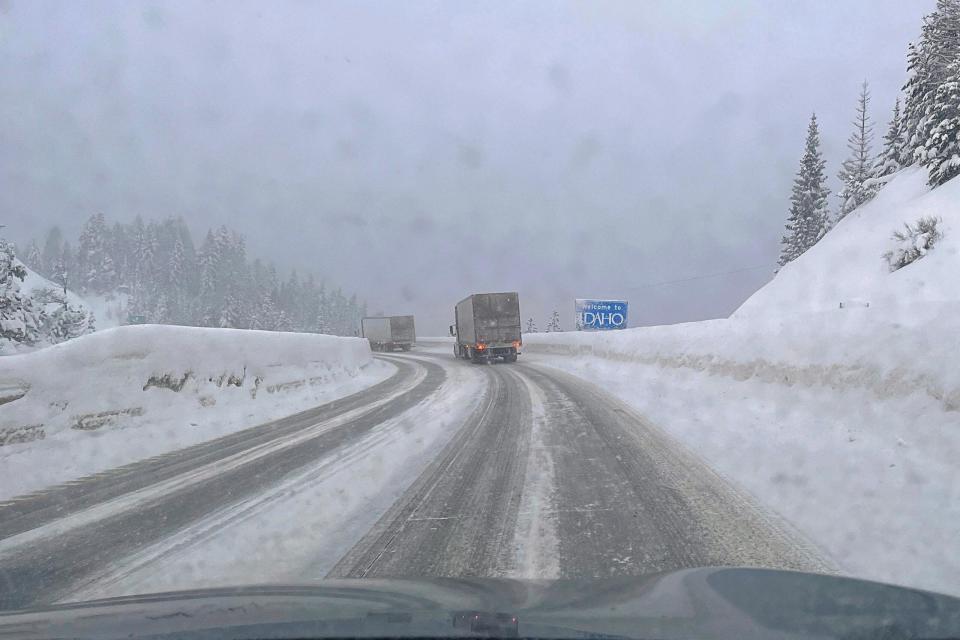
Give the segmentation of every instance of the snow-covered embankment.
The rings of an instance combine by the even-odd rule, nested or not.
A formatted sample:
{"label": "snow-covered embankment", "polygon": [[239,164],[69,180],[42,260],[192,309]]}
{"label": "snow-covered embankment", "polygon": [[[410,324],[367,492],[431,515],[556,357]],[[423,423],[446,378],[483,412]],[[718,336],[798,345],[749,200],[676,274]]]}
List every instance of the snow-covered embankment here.
{"label": "snow-covered embankment", "polygon": [[[923,172],[907,168],[868,203],[846,217],[815,246],[785,268],[728,319],[596,334],[561,333],[525,336],[525,359],[555,366],[595,381],[624,399],[805,533],[844,571],[857,576],[960,594],[960,483],[956,478],[960,453],[960,235],[960,179],[929,191]],[[892,247],[891,233],[923,216],[940,217],[944,238],[923,258],[892,273],[882,255]]]}
{"label": "snow-covered embankment", "polygon": [[[884,319],[871,322],[868,309],[833,312],[790,322],[756,323],[728,320],[630,330],[611,335],[562,333],[525,336],[525,360],[557,367],[595,382],[628,402],[719,471],[786,518],[823,549],[842,571],[858,576],[960,594],[960,557],[952,553],[960,536],[960,485],[955,481],[960,450],[960,368],[955,365],[960,329],[960,306],[950,305],[922,323],[902,324]],[[838,341],[835,349],[824,346],[825,339]]]}
{"label": "snow-covered embankment", "polygon": [[6,479],[0,491],[0,499],[193,444],[330,401],[366,387],[390,376],[393,366],[373,360],[366,340],[323,335],[149,325],[112,328],[30,353],[0,358],[0,461]]}

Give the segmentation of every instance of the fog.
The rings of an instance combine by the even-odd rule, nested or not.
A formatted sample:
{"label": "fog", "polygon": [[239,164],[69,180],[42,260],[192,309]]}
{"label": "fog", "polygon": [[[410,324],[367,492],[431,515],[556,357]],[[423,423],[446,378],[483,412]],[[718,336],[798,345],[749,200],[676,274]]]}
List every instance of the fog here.
{"label": "fog", "polygon": [[445,332],[455,302],[472,291],[519,290],[523,313],[543,327],[553,308],[571,328],[574,297],[608,296],[630,300],[632,325],[723,317],[772,276],[809,114],[817,111],[831,177],[843,158],[860,82],[870,81],[877,149],[905,73],[906,48],[935,2],[892,0],[746,0],[486,3],[466,2],[47,2],[31,0],[0,3],[0,221],[9,237],[22,243],[58,223],[72,235],[94,211],[116,220],[183,216],[197,233],[224,223],[247,235],[249,253],[315,273],[367,300],[370,312],[415,313],[420,334]]}

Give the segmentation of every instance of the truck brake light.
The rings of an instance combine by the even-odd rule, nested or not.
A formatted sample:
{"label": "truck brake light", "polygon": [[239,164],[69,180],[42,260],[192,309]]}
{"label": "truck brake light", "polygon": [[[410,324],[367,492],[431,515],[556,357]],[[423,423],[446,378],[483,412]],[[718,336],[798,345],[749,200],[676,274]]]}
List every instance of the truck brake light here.
{"label": "truck brake light", "polygon": [[486,344],[479,342],[477,343],[476,344],[476,349],[479,351],[485,350],[487,346]]}
{"label": "truck brake light", "polygon": [[515,340],[511,342],[514,349],[518,349],[520,348],[522,343],[521,342],[520,340]]}

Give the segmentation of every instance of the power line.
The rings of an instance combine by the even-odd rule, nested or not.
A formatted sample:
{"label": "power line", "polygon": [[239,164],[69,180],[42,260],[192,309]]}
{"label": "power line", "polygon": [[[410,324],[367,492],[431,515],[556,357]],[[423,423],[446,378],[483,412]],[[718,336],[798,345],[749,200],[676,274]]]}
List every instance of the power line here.
{"label": "power line", "polygon": [[770,268],[775,265],[769,264],[763,264],[750,267],[746,267],[723,272],[699,275],[686,278],[651,283],[647,283],[631,287],[627,287],[627,290],[633,290],[695,281],[725,276],[744,272]]}

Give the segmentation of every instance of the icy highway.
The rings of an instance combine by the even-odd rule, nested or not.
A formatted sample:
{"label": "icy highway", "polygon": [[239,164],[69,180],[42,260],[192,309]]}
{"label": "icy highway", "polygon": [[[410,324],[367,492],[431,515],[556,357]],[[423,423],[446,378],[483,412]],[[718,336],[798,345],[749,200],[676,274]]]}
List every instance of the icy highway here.
{"label": "icy highway", "polygon": [[376,386],[324,406],[214,440],[18,498],[0,506],[0,609],[82,598],[207,585],[311,581],[329,577],[448,576],[577,577],[640,574],[694,566],[745,565],[822,571],[830,568],[786,526],[625,405],[590,384],[523,357],[518,364],[474,365],[454,359],[445,346],[382,357],[397,367],[394,375]]}

